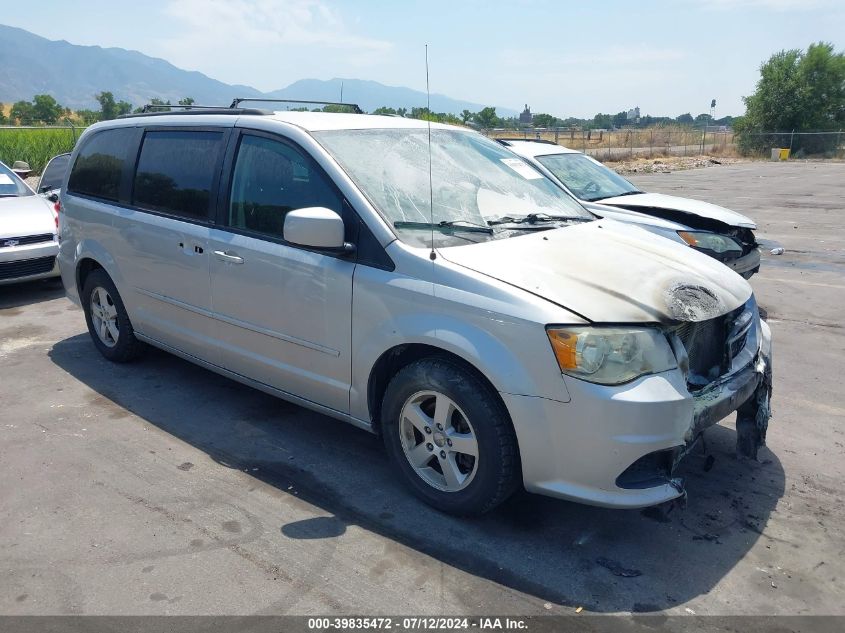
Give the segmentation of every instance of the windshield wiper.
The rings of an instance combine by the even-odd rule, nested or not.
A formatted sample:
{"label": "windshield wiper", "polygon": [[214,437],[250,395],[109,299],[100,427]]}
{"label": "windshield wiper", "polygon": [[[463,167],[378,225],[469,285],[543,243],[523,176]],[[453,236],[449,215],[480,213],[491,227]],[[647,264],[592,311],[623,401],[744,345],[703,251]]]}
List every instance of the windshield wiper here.
{"label": "windshield wiper", "polygon": [[395,221],[393,224],[395,228],[424,229],[445,229],[453,231],[472,232],[491,234],[495,231],[490,227],[464,220],[453,220],[451,221],[443,221],[435,223],[404,221]]}
{"label": "windshield wiper", "polygon": [[543,213],[531,213],[525,216],[514,217],[510,216],[505,216],[492,220],[488,221],[488,225],[492,226],[504,224],[522,224],[527,223],[532,225],[540,223],[559,221],[571,221],[575,222],[582,221],[591,221],[591,218],[582,218],[574,216],[554,215],[550,215]]}
{"label": "windshield wiper", "polygon": [[592,198],[586,199],[592,202],[614,197],[620,197],[638,194],[644,193],[639,190],[634,190],[619,194],[608,196],[603,196]]}

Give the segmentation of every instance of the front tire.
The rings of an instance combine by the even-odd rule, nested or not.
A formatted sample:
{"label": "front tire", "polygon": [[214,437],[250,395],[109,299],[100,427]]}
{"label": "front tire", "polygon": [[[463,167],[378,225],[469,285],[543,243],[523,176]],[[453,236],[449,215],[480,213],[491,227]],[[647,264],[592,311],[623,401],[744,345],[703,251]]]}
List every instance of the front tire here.
{"label": "front tire", "polygon": [[141,353],[142,343],[135,338],[133,329],[124,305],[115,285],[106,272],[101,269],[96,269],[87,276],[81,298],[89,333],[99,352],[108,360],[119,363],[131,361]]}
{"label": "front tire", "polygon": [[427,358],[412,363],[400,370],[388,385],[383,399],[381,425],[384,440],[389,456],[411,490],[428,504],[447,513],[461,515],[479,515],[491,510],[508,498],[520,484],[520,466],[516,438],[507,412],[495,393],[485,381],[456,362],[442,358]]}

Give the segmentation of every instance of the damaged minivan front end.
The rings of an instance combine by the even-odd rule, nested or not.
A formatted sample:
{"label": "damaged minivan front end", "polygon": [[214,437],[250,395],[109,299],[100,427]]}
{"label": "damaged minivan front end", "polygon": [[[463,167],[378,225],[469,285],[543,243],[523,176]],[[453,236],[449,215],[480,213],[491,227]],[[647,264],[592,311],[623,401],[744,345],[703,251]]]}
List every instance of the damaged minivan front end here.
{"label": "damaged minivan front end", "polygon": [[605,220],[499,245],[487,255],[485,245],[442,251],[448,259],[544,297],[588,322],[551,324],[545,326],[566,388],[567,400],[501,393],[513,419],[522,454],[532,456],[522,464],[524,485],[529,491],[606,507],[636,508],[659,504],[685,496],[683,485],[674,468],[701,438],[704,430],[737,411],[737,454],[755,459],[759,447],[764,445],[769,417],[772,380],[770,328],[762,319],[749,283],[708,257],[700,256],[627,224]]}

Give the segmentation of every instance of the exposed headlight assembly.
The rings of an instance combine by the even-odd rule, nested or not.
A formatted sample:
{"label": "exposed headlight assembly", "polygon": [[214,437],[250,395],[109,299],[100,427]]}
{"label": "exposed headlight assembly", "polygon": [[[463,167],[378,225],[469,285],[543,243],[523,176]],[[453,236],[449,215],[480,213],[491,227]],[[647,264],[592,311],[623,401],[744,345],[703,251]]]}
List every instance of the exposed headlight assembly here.
{"label": "exposed headlight assembly", "polygon": [[699,250],[706,250],[721,254],[731,251],[742,253],[742,246],[735,240],[728,236],[721,235],[717,233],[705,232],[678,231],[678,235],[690,246]]}
{"label": "exposed headlight assembly", "polygon": [[659,373],[677,367],[677,363],[666,336],[658,328],[640,327],[561,327],[549,326],[547,333],[562,373],[594,383],[612,385],[628,382],[643,375]]}

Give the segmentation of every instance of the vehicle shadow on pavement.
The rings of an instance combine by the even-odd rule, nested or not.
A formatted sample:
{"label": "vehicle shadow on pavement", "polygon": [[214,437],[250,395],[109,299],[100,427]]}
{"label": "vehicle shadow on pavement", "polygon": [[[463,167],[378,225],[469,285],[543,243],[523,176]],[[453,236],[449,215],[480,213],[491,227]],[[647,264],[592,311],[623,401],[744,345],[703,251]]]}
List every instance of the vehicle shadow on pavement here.
{"label": "vehicle shadow on pavement", "polygon": [[15,310],[26,306],[56,299],[65,295],[65,291],[59,278],[6,285],[0,285],[0,310]]}
{"label": "vehicle shadow on pavement", "polygon": [[689,500],[686,508],[619,511],[592,507],[521,493],[490,514],[478,519],[461,519],[441,514],[413,498],[393,473],[378,437],[241,385],[153,348],[134,364],[116,366],[101,358],[85,334],[57,342],[49,353],[53,363],[107,399],[106,407],[120,407],[204,452],[221,465],[243,471],[332,515],[276,526],[279,539],[334,539],[354,524],[426,554],[451,566],[545,601],[597,612],[650,612],[671,608],[710,591],[745,555],[758,539],[777,540],[764,529],[784,490],[785,475],[777,456],[762,448],[759,463],[735,458],[733,421],[709,430],[706,439],[711,460],[698,453],[688,456],[677,473],[685,478]]}

